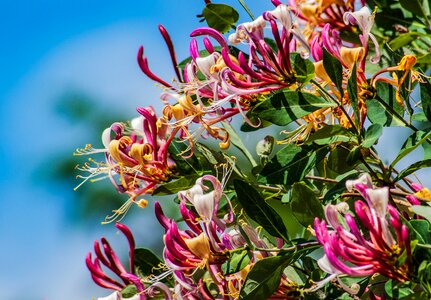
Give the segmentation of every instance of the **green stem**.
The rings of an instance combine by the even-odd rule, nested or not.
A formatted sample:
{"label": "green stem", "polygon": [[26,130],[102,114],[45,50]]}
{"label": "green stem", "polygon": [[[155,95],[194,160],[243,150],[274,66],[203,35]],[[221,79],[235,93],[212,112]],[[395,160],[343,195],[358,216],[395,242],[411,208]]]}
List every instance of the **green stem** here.
{"label": "green stem", "polygon": [[431,245],[426,244],[422,244],[418,243],[417,246],[420,247],[428,249],[431,249]]}
{"label": "green stem", "polygon": [[321,244],[319,242],[315,241],[310,241],[312,242],[308,242],[300,244],[285,248],[275,248],[271,249],[261,248],[255,247],[254,250],[268,252],[289,252],[303,249],[313,247],[318,246]]}
{"label": "green stem", "polygon": [[331,100],[338,105],[338,107],[342,110],[349,122],[352,126],[358,136],[358,140],[361,141],[361,138],[360,133],[356,125],[353,121],[350,116],[345,109],[342,104],[327,91],[323,88],[322,88],[318,82],[313,79],[310,82],[312,83],[319,88],[320,92],[321,91]]}
{"label": "green stem", "polygon": [[239,4],[240,3],[244,10],[245,10],[252,20],[255,20],[255,18],[253,14],[247,5],[243,0],[238,0]]}

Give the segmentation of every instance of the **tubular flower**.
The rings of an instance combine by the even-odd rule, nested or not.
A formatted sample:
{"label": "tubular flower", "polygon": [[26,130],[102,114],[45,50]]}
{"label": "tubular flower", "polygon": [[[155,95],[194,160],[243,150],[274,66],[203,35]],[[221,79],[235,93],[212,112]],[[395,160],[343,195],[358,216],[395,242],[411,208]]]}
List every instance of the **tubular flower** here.
{"label": "tubular flower", "polygon": [[[345,274],[352,276],[366,276],[379,273],[389,278],[402,282],[408,280],[411,272],[411,248],[407,226],[403,224],[397,211],[394,207],[388,204],[390,190],[386,187],[382,188],[374,188],[367,177],[362,177],[359,181],[346,183],[359,192],[366,201],[358,200],[354,203],[356,213],[360,226],[350,213],[340,213],[336,206],[328,205],[325,209],[326,220],[320,220],[316,218],[314,226],[317,239],[323,246],[325,254],[318,262],[321,269],[328,273],[333,274],[329,277]],[[363,235],[360,229],[362,227],[369,231],[369,237]],[[332,228],[328,230],[326,221]]]}
{"label": "tubular flower", "polygon": [[[401,89],[404,83],[408,80],[409,89],[412,83],[416,81],[420,82],[424,82],[423,75],[419,72],[412,69],[416,63],[417,58],[413,55],[404,55],[397,66],[387,67],[382,69],[375,73],[371,79],[371,85],[375,88],[378,81],[386,82],[396,87],[397,89],[395,94],[397,102],[401,105],[404,105],[404,101],[401,96]],[[393,79],[382,77],[377,77],[380,75],[387,72],[392,72]],[[401,74],[401,77],[398,75]]]}
{"label": "tubular flower", "polygon": [[160,223],[165,229],[164,241],[165,245],[163,256],[166,264],[172,271],[175,279],[178,284],[179,293],[184,294],[190,293],[195,294],[202,294],[203,290],[201,285],[193,280],[193,275],[197,269],[205,269],[210,275],[212,280],[217,286],[219,290],[222,294],[226,294],[226,281],[219,275],[221,272],[221,264],[228,259],[227,250],[220,238],[218,233],[225,231],[214,222],[199,224],[198,219],[194,213],[186,207],[185,203],[180,203],[180,212],[185,222],[189,229],[184,231],[179,229],[175,221],[166,217],[163,212],[158,202],[155,203],[156,216]]}
{"label": "tubular flower", "polygon": [[[135,242],[132,234],[129,228],[123,224],[117,223],[116,227],[124,234],[128,241],[129,245],[129,266],[128,271],[121,263],[116,254],[106,239],[102,237],[101,242],[102,246],[102,250],[101,250],[99,241],[95,241],[94,245],[94,249],[96,256],[93,261],[91,252],[88,254],[86,260],[86,264],[95,283],[104,288],[120,291],[130,284],[136,285],[138,290],[143,290],[143,285],[134,273],[134,254]],[[121,281],[109,277],[102,269],[102,264],[120,278]],[[142,294],[136,299],[144,300],[146,299],[146,295]]]}
{"label": "tubular flower", "polygon": [[[223,86],[227,90],[242,95],[253,95],[289,87],[296,83],[295,74],[290,59],[290,54],[297,51],[301,47],[303,56],[308,55],[309,51],[309,47],[303,36],[296,28],[291,16],[291,10],[287,5],[279,4],[274,10],[266,12],[254,21],[238,25],[236,32],[229,37],[229,41],[233,44],[241,42],[248,44],[249,48],[249,55],[248,60],[242,52],[239,53],[238,58],[239,66],[229,61],[228,57],[225,57],[225,62],[229,68],[225,68],[222,73]],[[274,49],[264,40],[264,27],[269,24],[276,46]],[[234,72],[246,75],[241,78],[235,76]],[[227,53],[225,48],[223,54]]]}
{"label": "tubular flower", "polygon": [[101,150],[87,149],[77,151],[78,155],[100,152],[104,152],[106,161],[102,163],[95,163],[97,167],[91,168],[88,164],[80,169],[91,174],[86,179],[98,177],[109,177],[113,184],[120,193],[125,193],[129,195],[129,200],[122,209],[117,210],[115,216],[122,214],[129,207],[131,203],[135,202],[144,208],[146,204],[146,200],[137,201],[138,197],[143,194],[150,194],[157,184],[168,180],[172,174],[174,166],[169,157],[168,151],[168,147],[174,137],[177,130],[172,132],[168,132],[168,127],[162,121],[158,120],[152,107],[137,108],[141,116],[132,120],[130,128],[120,123],[115,123],[105,130],[102,135],[102,141],[105,149]]}
{"label": "tubular flower", "polygon": [[[339,31],[347,30],[351,32],[352,28],[343,22],[343,16],[345,13],[353,11],[355,7],[355,0],[323,0],[311,1],[289,0],[289,4],[294,12],[298,15],[299,19],[303,21],[305,27],[303,32],[309,42],[320,33],[317,28],[323,28],[326,24],[330,24],[331,27]],[[365,5],[365,1],[361,0],[359,5],[363,6]]]}

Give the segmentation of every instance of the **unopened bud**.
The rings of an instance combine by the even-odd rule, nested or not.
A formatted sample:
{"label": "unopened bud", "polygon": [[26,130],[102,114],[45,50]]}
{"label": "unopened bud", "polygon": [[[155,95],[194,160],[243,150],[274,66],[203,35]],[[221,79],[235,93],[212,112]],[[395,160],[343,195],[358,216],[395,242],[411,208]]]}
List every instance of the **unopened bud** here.
{"label": "unopened bud", "polygon": [[263,139],[258,142],[256,146],[256,150],[257,154],[261,157],[268,157],[271,153],[273,149],[274,141],[274,137],[268,135]]}

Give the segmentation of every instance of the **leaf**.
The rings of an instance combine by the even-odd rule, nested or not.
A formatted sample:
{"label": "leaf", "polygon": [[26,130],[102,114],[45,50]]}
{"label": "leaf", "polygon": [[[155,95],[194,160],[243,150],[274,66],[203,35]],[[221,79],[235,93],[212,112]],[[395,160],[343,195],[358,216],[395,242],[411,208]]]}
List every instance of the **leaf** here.
{"label": "leaf", "polygon": [[409,11],[414,15],[424,17],[425,19],[427,18],[427,14],[425,13],[424,8],[422,4],[421,0],[400,0],[400,3],[403,8]]}
{"label": "leaf", "polygon": [[396,158],[394,160],[390,165],[392,169],[399,161],[418,147],[423,144],[426,143],[428,144],[427,140],[428,138],[431,134],[431,132],[427,133],[423,131],[417,131],[412,134],[412,135],[408,137],[402,146],[400,151]]}
{"label": "leaf", "polygon": [[324,219],[324,213],[323,208],[321,203],[318,199],[315,193],[305,183],[302,182],[293,184],[292,193],[292,197],[291,204],[292,212],[296,219],[305,227],[313,224],[315,217],[319,217],[320,219]]}
{"label": "leaf", "polygon": [[431,208],[430,206],[414,205],[411,207],[414,213],[421,216],[425,218],[430,222],[431,222]]}
{"label": "leaf", "polygon": [[251,258],[250,257],[250,253],[246,250],[244,250],[240,252],[234,252],[230,259],[224,263],[223,262],[222,269],[224,275],[228,275],[239,272],[240,271],[246,267],[250,262]]}
{"label": "leaf", "polygon": [[422,244],[431,244],[431,232],[430,223],[426,220],[420,220],[414,219],[416,220],[411,220],[408,224],[413,230],[417,240]]}
{"label": "leaf", "polygon": [[315,166],[328,152],[327,146],[321,146],[315,147],[307,145],[300,147],[294,144],[290,144],[277,152],[275,156],[268,162],[259,174],[258,181],[262,183],[290,185],[303,179]]}
{"label": "leaf", "polygon": [[151,250],[144,248],[135,248],[134,251],[134,257],[135,273],[140,277],[146,277],[152,274],[158,275],[164,272],[161,270],[159,264],[163,263],[161,259],[155,254]]}
{"label": "leaf", "polygon": [[274,94],[253,109],[252,114],[262,119],[270,122],[274,124],[283,126],[288,124],[321,108],[338,106],[334,103],[328,101],[309,93],[304,93],[290,90],[288,91],[282,91]]}
{"label": "leaf", "polygon": [[427,81],[424,83],[420,83],[420,90],[422,109],[423,111],[429,122],[430,120],[431,122],[431,84]]}
{"label": "leaf", "polygon": [[234,180],[234,187],[238,197],[238,201],[241,205],[248,216],[255,221],[264,228],[267,232],[273,236],[282,238],[286,241],[289,241],[288,234],[287,230],[280,216],[276,212],[275,210],[270,207],[256,190],[250,185],[240,180]]}
{"label": "leaf", "polygon": [[279,285],[279,284],[283,271],[292,260],[293,255],[289,255],[285,256],[274,256],[265,258],[258,261],[256,263],[249,272],[241,289],[239,299],[247,300],[266,299],[273,294]]}
{"label": "leaf", "polygon": [[[385,107],[375,99],[367,100],[367,116],[370,121],[374,124],[379,124],[383,126],[404,126],[401,120],[395,116],[392,116],[390,112],[387,111],[386,107]],[[404,108],[398,104],[395,98],[395,93],[394,88],[386,83],[381,82],[377,82],[376,86],[377,96],[378,97],[389,106],[392,107],[395,112],[401,116],[405,115],[404,114]]]}
{"label": "leaf", "polygon": [[168,151],[172,160],[174,160],[176,165],[176,169],[183,175],[187,175],[191,174],[196,173],[201,170],[199,162],[196,156],[194,155],[191,157],[184,160],[183,155],[187,155],[183,152],[187,149],[187,145],[185,143],[178,140],[173,140],[168,148]]}
{"label": "leaf", "polygon": [[162,196],[165,195],[170,195],[178,193],[180,191],[188,189],[194,185],[196,181],[202,175],[198,174],[194,174],[192,175],[188,175],[180,178],[174,181],[169,182],[165,184],[158,186],[152,195]]}
{"label": "leaf", "polygon": [[211,3],[207,4],[202,13],[202,14],[206,21],[209,27],[213,28],[222,33],[229,31],[239,19],[239,15],[237,11],[232,7],[228,5],[222,4],[215,4]]}
{"label": "leaf", "polygon": [[363,141],[361,145],[365,148],[369,148],[373,146],[377,141],[380,136],[381,136],[383,127],[379,124],[372,124],[367,130],[365,133],[365,136]]}
{"label": "leaf", "polygon": [[256,167],[258,165],[257,164],[252,155],[242,141],[242,140],[238,135],[232,126],[227,122],[222,122],[223,126],[226,130],[229,135],[229,138],[233,145],[237,147],[246,157],[249,161],[251,163],[252,167]]}
{"label": "leaf", "polygon": [[352,141],[357,142],[356,136],[352,134],[349,130],[344,127],[340,125],[327,125],[314,133],[307,139],[306,144],[314,143],[320,145],[327,145],[331,144],[332,145],[336,143],[344,142],[348,142]]}
{"label": "leaf", "polygon": [[339,198],[339,197],[346,189],[346,181],[349,180],[358,178],[358,174],[356,170],[354,170],[352,174],[352,171],[342,176],[338,183],[336,183],[333,187],[328,190],[324,196],[323,203],[325,205],[329,203],[335,202],[335,200]]}
{"label": "leaf", "polygon": [[426,159],[428,160],[419,161],[413,164],[400,172],[395,179],[394,182],[396,182],[405,177],[423,168],[431,167],[431,159]]}
{"label": "leaf", "polygon": [[417,63],[420,64],[431,64],[431,53],[427,53],[427,54],[420,56],[417,58]]}
{"label": "leaf", "polygon": [[361,123],[360,119],[359,108],[358,90],[357,85],[357,81],[356,68],[357,70],[356,64],[355,64],[351,73],[351,75],[347,83],[347,90],[351,105],[352,105],[354,116],[354,120],[357,125]]}
{"label": "leaf", "polygon": [[215,165],[220,163],[224,163],[227,161],[226,160],[223,155],[219,152],[213,150],[200,143],[196,143],[195,146],[199,153],[203,155],[210,164]]}
{"label": "leaf", "polygon": [[330,54],[324,47],[323,50],[323,65],[326,72],[337,88],[340,92],[340,94],[343,94],[342,80],[343,78],[343,68],[341,62]]}
{"label": "leaf", "polygon": [[[397,37],[391,41],[389,43],[389,47],[394,51],[395,51],[409,44],[413,41],[417,39],[419,35],[417,32],[407,32],[409,33],[405,33],[401,34]],[[410,1],[412,0],[408,0],[406,1]]]}
{"label": "leaf", "polygon": [[138,293],[138,291],[135,285],[127,285],[122,291],[121,289],[121,294],[124,299],[129,298],[131,298]]}
{"label": "leaf", "polygon": [[292,53],[291,56],[292,66],[295,72],[295,77],[298,82],[305,84],[309,82],[310,80],[314,78],[314,64],[308,59],[303,59],[299,53]]}

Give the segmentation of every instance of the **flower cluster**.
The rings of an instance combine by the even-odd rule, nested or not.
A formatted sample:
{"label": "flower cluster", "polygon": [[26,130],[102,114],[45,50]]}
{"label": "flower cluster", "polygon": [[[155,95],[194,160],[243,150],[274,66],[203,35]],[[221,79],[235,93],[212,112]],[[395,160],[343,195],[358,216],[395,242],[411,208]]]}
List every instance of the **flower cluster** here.
{"label": "flower cluster", "polygon": [[[164,228],[162,258],[147,249],[137,248],[131,232],[125,225],[116,222],[116,226],[126,237],[129,244],[129,267],[125,267],[105,238],[95,242],[94,255],[88,254],[86,262],[92,277],[99,286],[115,291],[107,299],[281,299],[326,298],[395,298],[406,293],[425,298],[431,296],[431,276],[427,270],[431,262],[430,208],[426,204],[431,198],[430,190],[409,178],[418,170],[431,166],[429,123],[431,119],[431,84],[421,70],[429,68],[430,22],[423,6],[419,12],[415,7],[389,0],[370,8],[364,0],[288,1],[271,0],[273,7],[254,18],[245,3],[241,1],[252,20],[236,24],[237,12],[232,7],[207,1],[202,16],[210,27],[200,27],[190,33],[189,59],[178,62],[173,43],[165,27],[158,26],[169,52],[175,75],[172,81],[161,78],[151,68],[143,47],[138,50],[137,61],[140,69],[162,89],[160,114],[151,106],[138,108],[139,117],[127,122],[113,124],[102,133],[103,149],[95,149],[90,145],[76,151],[77,155],[103,153],[105,161],[99,162],[92,158],[81,167],[83,182],[109,178],[118,192],[128,196],[128,201],[105,222],[119,221],[134,202],[143,208],[147,206],[146,196],[172,195],[178,218],[170,217],[162,201],[155,201],[155,218]],[[393,161],[382,160],[374,147],[387,126],[404,126],[410,133]],[[269,135],[262,139],[257,135],[241,136],[237,131],[237,121],[242,122],[241,131],[255,131],[277,124],[287,136],[280,139]],[[407,29],[398,23],[388,27],[384,15],[399,10],[413,17]],[[397,163],[419,147],[423,148],[424,158],[403,169]],[[421,98],[417,100],[412,92],[418,84]],[[214,15],[225,16],[214,25]],[[252,143],[256,144],[256,155],[249,150]]]}

